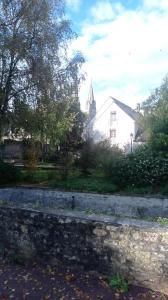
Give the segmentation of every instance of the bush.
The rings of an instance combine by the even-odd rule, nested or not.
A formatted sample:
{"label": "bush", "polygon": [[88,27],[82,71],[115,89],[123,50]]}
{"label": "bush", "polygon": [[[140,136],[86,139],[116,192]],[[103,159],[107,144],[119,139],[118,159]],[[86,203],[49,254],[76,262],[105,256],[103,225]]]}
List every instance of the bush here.
{"label": "bush", "polygon": [[77,162],[77,166],[81,169],[81,171],[84,176],[88,176],[90,173],[90,169],[95,168],[96,163],[94,153],[94,144],[92,140],[90,139],[91,140],[87,140],[83,145],[80,155],[80,157]]}
{"label": "bush", "polygon": [[120,160],[123,156],[122,150],[115,146],[112,147],[109,141],[107,140],[102,141],[98,143],[93,143],[93,141],[91,140],[87,140],[89,141],[86,141],[81,152],[81,155],[79,161],[79,165],[81,169],[83,174],[86,175],[90,174],[90,169],[94,169],[100,171],[108,179],[111,175],[111,170],[118,160]]}
{"label": "bush", "polygon": [[168,160],[161,157],[157,157],[152,153],[149,152],[145,149],[141,149],[134,153],[128,155],[124,158],[118,161],[114,167],[112,171],[111,176],[112,181],[121,187],[132,186],[132,187],[153,186],[162,185],[168,181]]}
{"label": "bush", "polygon": [[14,183],[19,181],[21,178],[21,174],[20,170],[16,167],[4,162],[0,161],[0,184]]}
{"label": "bush", "polygon": [[107,140],[105,140],[95,145],[94,150],[94,155],[96,163],[96,168],[101,171],[103,172],[103,174],[106,178],[110,178],[111,177],[111,173],[113,169],[119,161],[123,158],[123,154],[122,150],[117,147],[119,146],[111,146],[110,142]]}
{"label": "bush", "polygon": [[62,180],[66,180],[68,177],[70,171],[70,167],[71,169],[74,163],[74,154],[71,152],[67,150],[65,150],[61,152],[60,155],[61,160],[62,164],[62,169],[60,171]]}

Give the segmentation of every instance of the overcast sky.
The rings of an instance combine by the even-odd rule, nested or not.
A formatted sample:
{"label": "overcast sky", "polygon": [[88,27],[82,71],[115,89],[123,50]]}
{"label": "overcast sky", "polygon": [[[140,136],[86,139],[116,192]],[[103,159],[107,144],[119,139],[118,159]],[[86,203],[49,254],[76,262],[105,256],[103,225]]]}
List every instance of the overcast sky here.
{"label": "overcast sky", "polygon": [[168,0],[121,0],[117,1],[113,0],[66,0],[67,4],[67,16],[72,20],[73,28],[79,35],[78,39],[74,41],[72,47],[73,49],[82,51],[86,61],[84,69],[87,73],[87,79],[81,88],[80,97],[82,108],[84,108],[88,93],[90,78],[92,78],[95,97],[98,109],[106,99],[110,95],[124,102],[134,108],[136,107],[136,103],[141,102],[149,96],[152,90],[160,85],[164,76],[168,73],[168,36],[167,32],[168,26]]}

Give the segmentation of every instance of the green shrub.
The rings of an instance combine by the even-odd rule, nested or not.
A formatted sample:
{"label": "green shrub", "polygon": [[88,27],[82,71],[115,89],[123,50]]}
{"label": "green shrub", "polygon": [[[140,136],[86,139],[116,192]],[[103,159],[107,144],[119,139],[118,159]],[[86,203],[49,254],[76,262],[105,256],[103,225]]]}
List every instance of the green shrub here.
{"label": "green shrub", "polygon": [[117,274],[118,275],[112,276],[109,280],[109,286],[113,289],[119,292],[125,293],[128,292],[128,282],[121,276]]}
{"label": "green shrub", "polygon": [[117,165],[123,158],[123,154],[121,150],[117,147],[112,146],[110,150],[104,157],[102,161],[102,170],[104,175],[107,179],[111,178],[111,175],[113,171],[113,169],[115,169]]}
{"label": "green shrub", "polygon": [[18,182],[21,178],[21,174],[20,170],[16,167],[10,164],[2,162],[1,160],[0,163],[0,184],[14,183]]}
{"label": "green shrub", "polygon": [[88,140],[84,143],[82,148],[81,150],[80,157],[77,162],[76,161],[78,167],[80,168],[82,173],[84,176],[88,176],[91,172],[90,173],[90,169],[95,168],[96,164],[95,157],[94,148],[94,144],[92,140]]}
{"label": "green shrub", "polygon": [[61,179],[63,180],[67,180],[68,176],[70,172],[70,167],[71,169],[74,163],[74,156],[73,152],[68,151],[64,150],[65,151],[62,151],[60,156],[61,158],[62,164],[62,168],[60,170]]}
{"label": "green shrub", "polygon": [[111,171],[113,167],[113,164],[115,167],[116,162],[122,158],[123,156],[122,150],[115,146],[112,147],[109,141],[108,140],[104,140],[98,143],[93,143],[93,140],[89,140],[84,143],[81,153],[81,155],[79,161],[79,165],[84,175],[89,175],[90,173],[90,169],[93,169],[99,171],[108,179],[111,175]]}
{"label": "green shrub", "polygon": [[164,158],[155,156],[154,154],[147,151],[143,149],[131,154],[127,155],[126,157],[118,161],[115,166],[113,166],[111,173],[111,178],[113,182],[123,188],[127,186],[133,187],[152,186],[158,186],[162,185],[168,181],[168,160]]}

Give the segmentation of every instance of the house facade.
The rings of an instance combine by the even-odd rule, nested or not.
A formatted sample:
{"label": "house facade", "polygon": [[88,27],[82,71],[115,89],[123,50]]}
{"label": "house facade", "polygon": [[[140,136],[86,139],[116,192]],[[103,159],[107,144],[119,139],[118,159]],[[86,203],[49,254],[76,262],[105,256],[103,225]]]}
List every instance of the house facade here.
{"label": "house facade", "polygon": [[140,113],[134,110],[130,107],[122,102],[114,98],[110,97],[112,102],[112,104],[109,110],[108,115],[109,113],[108,120],[108,128],[106,134],[110,140],[112,145],[117,145],[121,148],[125,149],[126,152],[132,152],[133,148],[134,148],[140,143],[136,141],[139,129],[138,122],[138,121],[140,117]]}
{"label": "house facade", "polygon": [[[126,152],[132,152],[136,147],[142,143],[140,136],[140,130],[138,124],[139,119],[141,115],[139,111],[133,109],[129,106],[118,100],[110,96],[100,110],[96,113],[95,107],[96,107],[95,100],[93,94],[93,90],[91,87],[91,92],[89,93],[90,97],[88,102],[88,110],[90,118],[88,118],[87,129],[87,136],[92,137],[97,141],[101,139],[109,139],[112,145],[116,145],[121,148]],[[96,137],[99,136],[99,139]]]}

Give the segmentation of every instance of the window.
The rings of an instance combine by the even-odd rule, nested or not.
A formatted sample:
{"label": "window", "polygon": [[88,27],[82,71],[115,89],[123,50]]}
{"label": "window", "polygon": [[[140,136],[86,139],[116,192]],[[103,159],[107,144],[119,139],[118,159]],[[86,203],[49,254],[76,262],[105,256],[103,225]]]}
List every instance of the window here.
{"label": "window", "polygon": [[112,111],[111,113],[110,111],[110,126],[112,126],[114,121],[116,121],[116,111]]}
{"label": "window", "polygon": [[110,129],[110,138],[116,138],[116,129]]}

